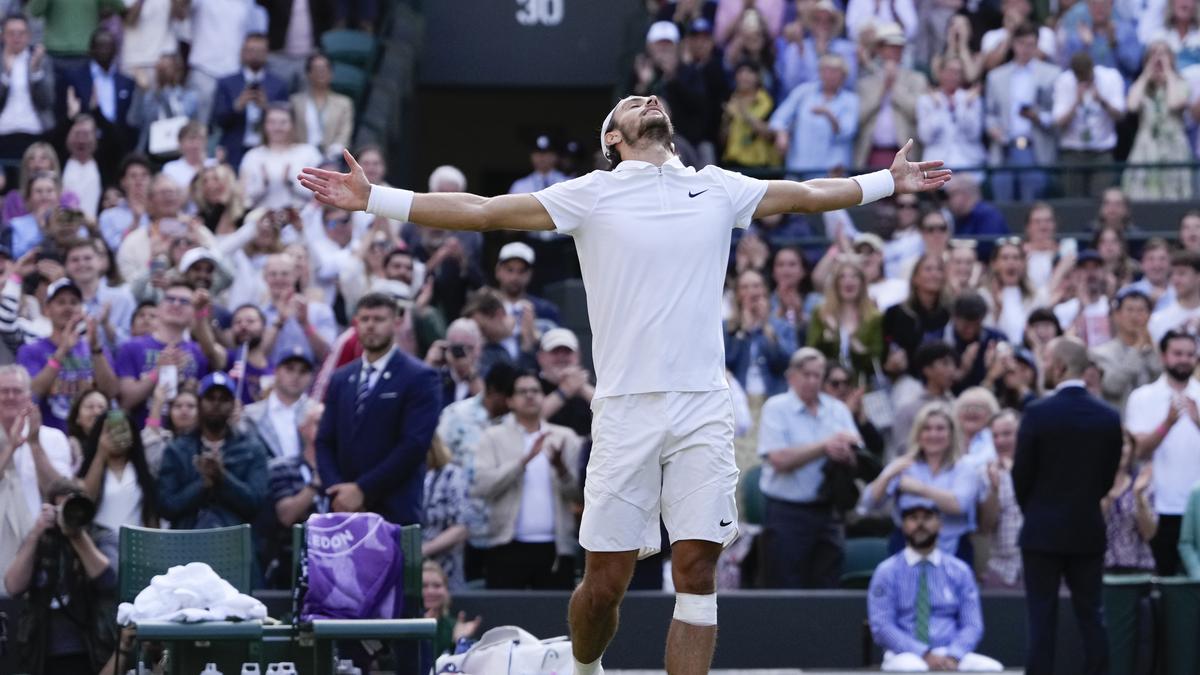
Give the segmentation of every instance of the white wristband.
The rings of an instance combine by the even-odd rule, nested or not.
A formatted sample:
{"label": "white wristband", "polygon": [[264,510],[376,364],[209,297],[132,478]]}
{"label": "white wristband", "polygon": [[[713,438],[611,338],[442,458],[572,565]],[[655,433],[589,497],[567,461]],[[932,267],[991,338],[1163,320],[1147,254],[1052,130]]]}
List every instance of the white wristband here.
{"label": "white wristband", "polygon": [[411,208],[415,193],[411,190],[392,188],[372,184],[366,212],[402,222],[408,222]]}
{"label": "white wristband", "polygon": [[862,199],[858,205],[868,204],[893,195],[895,188],[894,179],[889,169],[885,169],[870,173],[852,177],[859,185],[862,191]]}

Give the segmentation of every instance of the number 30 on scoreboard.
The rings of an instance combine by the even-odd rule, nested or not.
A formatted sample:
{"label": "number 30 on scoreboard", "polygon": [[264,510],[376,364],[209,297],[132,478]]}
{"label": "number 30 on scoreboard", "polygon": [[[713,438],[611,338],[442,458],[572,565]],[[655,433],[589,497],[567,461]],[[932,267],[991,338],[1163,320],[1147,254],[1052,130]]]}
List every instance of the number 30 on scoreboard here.
{"label": "number 30 on scoreboard", "polygon": [[564,11],[565,0],[516,0],[518,7],[516,18],[519,24],[526,26],[542,25],[547,26],[557,26],[562,22]]}

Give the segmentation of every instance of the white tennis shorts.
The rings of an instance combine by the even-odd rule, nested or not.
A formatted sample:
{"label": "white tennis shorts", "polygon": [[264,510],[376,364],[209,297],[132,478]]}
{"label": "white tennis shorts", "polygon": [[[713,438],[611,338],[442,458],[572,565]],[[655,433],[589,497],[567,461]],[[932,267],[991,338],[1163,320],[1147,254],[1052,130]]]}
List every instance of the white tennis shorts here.
{"label": "white tennis shorts", "polygon": [[606,397],[593,401],[593,443],[586,476],[584,508],[579,542],[586,551],[600,552],[639,551],[639,559],[655,554],[661,549],[660,513],[672,543],[690,538],[730,545],[737,536],[736,486],[739,473],[734,460],[734,427],[732,403],[728,390],[701,392],[667,392]]}

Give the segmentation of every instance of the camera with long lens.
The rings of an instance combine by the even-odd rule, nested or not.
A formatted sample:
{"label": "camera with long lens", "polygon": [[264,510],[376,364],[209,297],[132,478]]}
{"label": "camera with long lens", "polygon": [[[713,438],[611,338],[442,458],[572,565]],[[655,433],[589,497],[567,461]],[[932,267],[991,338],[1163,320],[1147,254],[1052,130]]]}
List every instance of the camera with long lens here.
{"label": "camera with long lens", "polygon": [[67,497],[60,507],[61,516],[63,525],[71,529],[81,529],[90,525],[95,517],[97,508],[95,502],[87,496],[77,492]]}

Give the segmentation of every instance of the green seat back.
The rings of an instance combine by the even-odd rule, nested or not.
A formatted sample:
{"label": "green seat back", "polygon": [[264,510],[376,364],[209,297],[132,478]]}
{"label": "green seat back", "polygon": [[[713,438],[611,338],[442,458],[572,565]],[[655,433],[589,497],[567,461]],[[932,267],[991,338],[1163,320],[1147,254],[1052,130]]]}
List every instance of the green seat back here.
{"label": "green seat back", "polygon": [[356,66],[343,63],[334,63],[331,86],[335,91],[349,97],[358,105],[361,101],[366,90],[368,78],[364,70]]}
{"label": "green seat back", "polygon": [[741,520],[750,524],[762,525],[764,521],[766,499],[762,492],[760,483],[762,470],[761,464],[747,470],[742,479],[742,509]]}
{"label": "green seat back", "polygon": [[[400,527],[399,539],[404,561],[403,578],[405,597],[403,618],[417,618],[423,616],[422,599],[422,572],[423,558],[421,552],[422,538],[419,524]],[[293,525],[293,542],[292,583],[293,590],[298,586],[302,556],[306,555],[305,524]],[[299,604],[295,609],[299,612]]]}
{"label": "green seat back", "polygon": [[175,530],[153,529],[131,526],[122,526],[119,535],[119,599],[123,602],[132,602],[138,593],[148,586],[153,577],[165,573],[170,567],[195,562],[207,563],[215,572],[242,593],[250,593],[253,558],[254,554],[249,524],[228,527],[196,530]]}
{"label": "green seat back", "polygon": [[369,33],[353,30],[330,30],[321,35],[320,42],[322,51],[335,64],[340,63],[352,65],[364,69],[370,69],[377,52],[378,43],[375,37]]}
{"label": "green seat back", "polygon": [[840,585],[844,588],[866,588],[875,569],[880,563],[888,557],[888,539],[883,537],[847,538],[844,549],[843,572]]}

